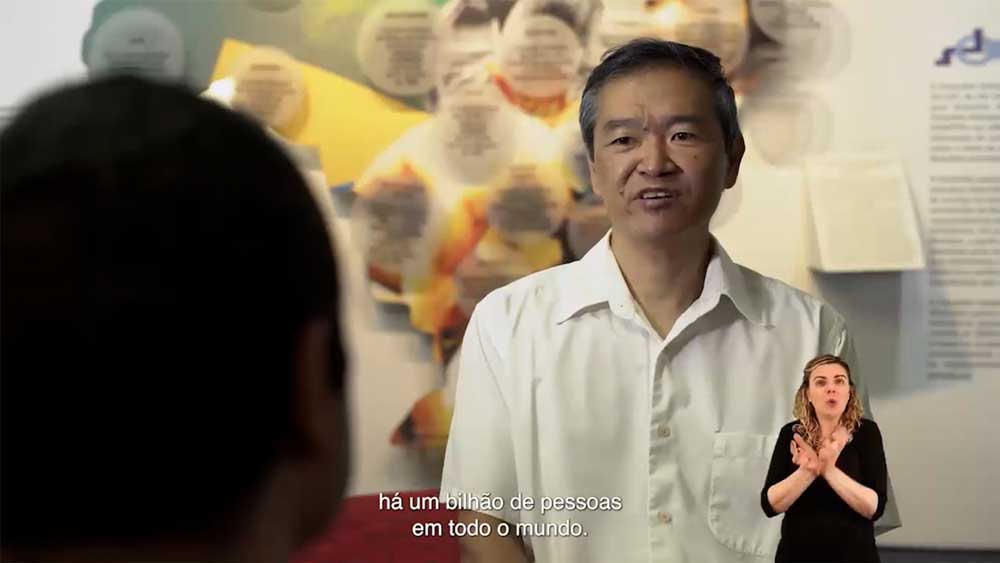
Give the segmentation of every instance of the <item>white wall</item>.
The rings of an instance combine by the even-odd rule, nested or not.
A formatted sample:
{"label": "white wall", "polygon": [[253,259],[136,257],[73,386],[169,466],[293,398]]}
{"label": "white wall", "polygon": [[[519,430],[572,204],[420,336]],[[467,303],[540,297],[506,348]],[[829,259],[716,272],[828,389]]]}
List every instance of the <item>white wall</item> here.
{"label": "white wall", "polygon": [[[996,400],[1000,395],[1000,372],[980,372],[975,379],[938,385],[912,381],[916,374],[924,375],[926,297],[921,290],[921,272],[901,279],[899,323],[895,326],[901,360],[894,368],[901,370],[894,378],[900,385],[878,405],[884,424],[892,434],[886,445],[887,455],[893,464],[897,490],[907,526],[885,539],[888,544],[996,548],[1000,547],[997,524],[1000,520],[1000,492],[995,485],[996,467],[1000,466],[1000,434],[996,417]],[[983,27],[990,37],[1000,38],[1000,3],[990,0],[951,0],[947,2],[920,2],[918,8],[902,11],[866,2],[866,9],[855,18],[869,40],[865,49],[881,55],[868,60],[865,76],[883,76],[881,105],[867,108],[861,92],[855,94],[856,106],[867,110],[858,117],[884,123],[875,133],[904,155],[921,218],[928,222],[929,173],[928,159],[929,117],[929,82],[938,81],[1000,82],[1000,61],[995,60],[986,67],[935,67],[932,63],[945,48],[970,33],[974,27]],[[977,174],[985,173],[985,164],[962,167]],[[885,40],[878,41],[875,31],[881,29]],[[991,113],[1000,114],[1000,104]],[[994,163],[994,175],[1000,171]]]}
{"label": "white wall", "polygon": [[81,40],[89,25],[92,10],[97,0],[5,0],[1,8],[3,13],[0,21],[0,108],[16,106],[24,102],[26,98],[43,89],[61,81],[83,78],[86,71],[80,56]]}
{"label": "white wall", "polygon": [[[717,233],[736,258],[761,271],[821,296],[844,313],[853,330],[863,372],[873,384],[873,410],[884,433],[887,458],[904,527],[878,538],[881,545],[981,548],[999,549],[1000,492],[995,485],[996,468],[1000,466],[1000,432],[995,417],[1000,389],[1000,373],[982,373],[975,379],[936,384],[927,380],[924,368],[926,304],[922,273],[904,273],[814,275],[806,269],[805,248],[792,242],[802,239],[802,177],[795,167],[777,168],[762,162],[749,140],[748,159],[741,176],[741,208]],[[989,37],[1000,37],[1000,2],[989,0],[950,0],[946,2],[839,0],[834,3],[848,22],[850,60],[838,75],[818,79],[806,86],[826,101],[832,112],[830,151],[896,153],[904,163],[921,222],[927,222],[928,175],[929,82],[939,80],[1000,81],[1000,61],[993,61],[988,68],[934,67],[941,50],[981,26]]]}

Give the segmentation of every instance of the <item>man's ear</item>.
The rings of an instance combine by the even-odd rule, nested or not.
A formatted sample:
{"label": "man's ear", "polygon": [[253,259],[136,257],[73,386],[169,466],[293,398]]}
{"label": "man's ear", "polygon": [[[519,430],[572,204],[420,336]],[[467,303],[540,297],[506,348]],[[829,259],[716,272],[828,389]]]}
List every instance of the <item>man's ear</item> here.
{"label": "man's ear", "polygon": [[297,514],[296,542],[301,543],[324,530],[340,502],[346,489],[351,457],[347,408],[346,387],[336,383],[344,374],[334,372],[345,369],[345,364],[337,355],[339,334],[336,326],[327,320],[314,319],[305,323],[299,330],[296,344],[291,389],[289,438],[284,453],[283,474],[288,477],[287,488],[282,492]]}
{"label": "man's ear", "polygon": [[606,199],[604,194],[600,192],[594,180],[595,176],[595,163],[593,150],[587,152],[587,162],[589,177],[588,181],[594,193],[601,197],[601,199]]}
{"label": "man's ear", "polygon": [[290,443],[291,455],[313,458],[328,458],[336,455],[342,441],[340,435],[347,432],[343,415],[344,399],[341,391],[335,390],[330,380],[331,359],[330,352],[331,325],[328,320],[314,319],[304,324],[298,334],[295,350],[291,387],[291,430]]}
{"label": "man's ear", "polygon": [[741,162],[745,152],[745,143],[741,132],[734,141],[731,148],[728,153],[725,189],[733,187],[737,181]]}

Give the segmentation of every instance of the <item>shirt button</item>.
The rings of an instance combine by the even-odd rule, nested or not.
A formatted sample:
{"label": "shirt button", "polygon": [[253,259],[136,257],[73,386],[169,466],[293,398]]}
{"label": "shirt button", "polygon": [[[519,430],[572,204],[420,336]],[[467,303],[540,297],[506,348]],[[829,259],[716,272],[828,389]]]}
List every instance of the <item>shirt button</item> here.
{"label": "shirt button", "polygon": [[672,520],[672,516],[669,513],[660,511],[657,515],[658,520],[663,524],[670,524]]}
{"label": "shirt button", "polygon": [[657,431],[659,436],[663,438],[667,438],[671,436],[671,431],[669,427],[665,425],[660,425]]}

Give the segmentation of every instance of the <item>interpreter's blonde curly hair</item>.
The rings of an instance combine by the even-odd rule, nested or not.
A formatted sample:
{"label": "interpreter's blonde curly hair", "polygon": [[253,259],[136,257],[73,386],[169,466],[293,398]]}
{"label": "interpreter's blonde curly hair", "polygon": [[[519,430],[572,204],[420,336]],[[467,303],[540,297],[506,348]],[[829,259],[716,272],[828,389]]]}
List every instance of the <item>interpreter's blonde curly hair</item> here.
{"label": "interpreter's blonde curly hair", "polygon": [[863,414],[863,409],[851,373],[850,367],[846,361],[835,355],[826,354],[814,358],[807,363],[804,369],[802,382],[795,396],[793,415],[799,422],[792,429],[801,436],[812,448],[818,449],[821,438],[821,431],[818,419],[814,408],[808,400],[807,395],[810,375],[817,367],[828,364],[838,364],[845,369],[848,379],[850,389],[848,401],[839,423],[852,435],[860,425]]}

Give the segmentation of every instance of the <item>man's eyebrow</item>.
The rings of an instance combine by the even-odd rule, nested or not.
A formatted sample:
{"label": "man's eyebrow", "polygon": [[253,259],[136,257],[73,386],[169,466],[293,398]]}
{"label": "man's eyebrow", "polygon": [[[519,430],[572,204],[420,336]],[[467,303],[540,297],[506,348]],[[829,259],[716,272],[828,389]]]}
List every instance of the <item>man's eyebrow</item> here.
{"label": "man's eyebrow", "polygon": [[634,118],[622,118],[620,119],[611,119],[605,122],[603,127],[604,131],[608,131],[620,128],[636,128],[641,126],[641,120]]}
{"label": "man's eyebrow", "polygon": [[[680,123],[699,124],[706,122],[706,118],[698,115],[688,114],[681,114],[668,117],[662,121],[662,128],[667,129]],[[638,128],[642,127],[645,120],[634,118],[617,118],[615,119],[610,119],[604,123],[603,128],[606,132],[620,128]]]}

